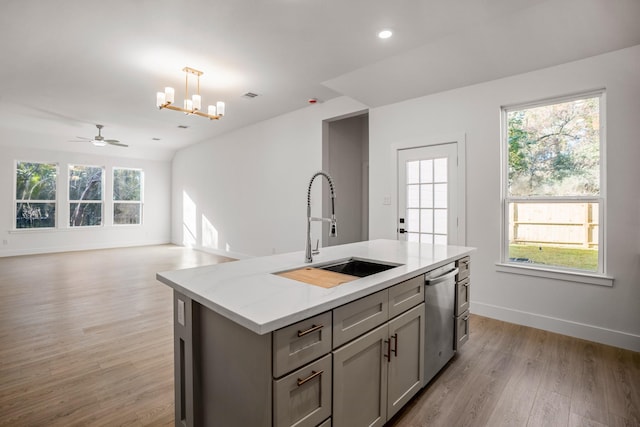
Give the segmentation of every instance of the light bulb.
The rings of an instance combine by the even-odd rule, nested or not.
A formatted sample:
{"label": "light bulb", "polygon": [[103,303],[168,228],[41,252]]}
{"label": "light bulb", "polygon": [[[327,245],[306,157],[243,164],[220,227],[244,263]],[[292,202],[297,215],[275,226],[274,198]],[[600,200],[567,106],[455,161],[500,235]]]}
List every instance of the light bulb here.
{"label": "light bulb", "polygon": [[156,106],[160,108],[161,107],[165,104],[165,93],[161,92],[157,92],[157,97]]}
{"label": "light bulb", "polygon": [[167,102],[170,104],[174,102],[174,89],[171,87],[166,87],[165,90],[165,102]]}
{"label": "light bulb", "polygon": [[217,114],[220,116],[224,116],[225,114],[225,103],[220,101],[218,101],[216,106],[217,110]]}
{"label": "light bulb", "polygon": [[194,94],[192,97],[193,110],[200,110],[201,108],[201,96],[197,94]]}

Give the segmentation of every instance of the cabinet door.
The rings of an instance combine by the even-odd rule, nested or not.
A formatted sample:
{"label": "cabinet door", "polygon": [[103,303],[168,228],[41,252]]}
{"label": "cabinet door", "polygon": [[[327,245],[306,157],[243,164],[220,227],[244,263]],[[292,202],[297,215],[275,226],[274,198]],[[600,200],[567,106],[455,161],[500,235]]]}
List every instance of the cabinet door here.
{"label": "cabinet door", "polygon": [[425,325],[425,304],[423,303],[389,322],[389,335],[391,343],[391,357],[388,369],[388,402],[387,417],[390,418],[401,408],[419,391],[422,386],[424,375],[424,347]]}
{"label": "cabinet door", "polygon": [[469,276],[470,274],[470,258],[471,257],[467,256],[456,261],[456,267],[458,267],[459,271],[458,276],[457,274],[456,280],[461,280]]}
{"label": "cabinet door", "polygon": [[456,283],[456,306],[455,315],[458,316],[463,313],[469,309],[470,289],[470,277],[468,277]]}
{"label": "cabinet door", "polygon": [[334,351],[333,406],[332,422],[334,427],[347,427],[382,426],[387,420],[386,410],[388,361],[388,327],[386,324],[377,328],[339,349]]}
{"label": "cabinet door", "polygon": [[424,275],[420,275],[413,278],[393,286],[394,287],[389,288],[389,318],[392,318],[421,303],[424,302],[424,290],[425,282]]}
{"label": "cabinet door", "polygon": [[314,360],[331,351],[332,329],[332,321],[331,312],[326,312],[273,332],[273,375],[277,378]]}
{"label": "cabinet door", "polygon": [[455,329],[454,336],[455,334],[454,349],[457,351],[466,343],[469,338],[469,311],[466,312],[457,317],[455,323]]}
{"label": "cabinet door", "polygon": [[384,323],[388,320],[388,290],[384,290],[349,303],[339,307],[333,310],[333,348],[336,348],[345,343]]}
{"label": "cabinet door", "polygon": [[274,382],[274,422],[276,427],[314,427],[331,415],[331,392],[332,370],[331,355],[327,355],[321,359],[306,366]]}

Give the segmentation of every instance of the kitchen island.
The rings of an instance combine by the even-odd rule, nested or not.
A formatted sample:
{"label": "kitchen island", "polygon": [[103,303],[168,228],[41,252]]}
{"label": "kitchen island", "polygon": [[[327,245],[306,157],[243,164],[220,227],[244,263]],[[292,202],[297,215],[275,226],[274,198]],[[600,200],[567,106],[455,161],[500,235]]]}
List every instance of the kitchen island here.
{"label": "kitchen island", "polygon": [[[374,425],[382,425],[422,387],[425,307],[423,274],[469,256],[473,248],[453,246],[436,246],[390,240],[374,240],[324,248],[311,264],[304,263],[304,252],[295,252],[157,274],[157,279],[174,289],[174,317],[176,413],[176,425],[237,426],[323,425],[356,425],[361,421],[371,425],[371,418],[359,418],[375,411]],[[387,265],[393,268],[330,287],[294,280],[279,274],[309,267],[318,267],[348,259],[364,260]],[[353,356],[377,364],[372,375],[364,375],[366,383],[356,384],[364,365],[355,370],[349,369]],[[378,408],[367,407],[367,392],[373,401]],[[363,392],[352,404],[354,388]],[[398,399],[390,399],[397,384]]]}

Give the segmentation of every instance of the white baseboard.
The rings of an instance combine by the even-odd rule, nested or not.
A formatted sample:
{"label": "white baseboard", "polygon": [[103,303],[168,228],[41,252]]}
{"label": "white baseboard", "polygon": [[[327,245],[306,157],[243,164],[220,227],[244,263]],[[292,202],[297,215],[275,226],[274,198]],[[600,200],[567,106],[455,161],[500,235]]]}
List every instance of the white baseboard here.
{"label": "white baseboard", "polygon": [[253,256],[242,253],[230,251],[226,251],[218,249],[215,249],[207,247],[195,246],[192,248],[200,251],[222,256],[239,260],[244,259],[253,258]]}
{"label": "white baseboard", "polygon": [[171,242],[164,240],[160,241],[152,240],[154,241],[135,242],[104,244],[97,244],[85,243],[80,245],[76,244],[68,247],[62,246],[47,247],[0,251],[0,257],[5,257],[29,255],[33,255],[53,253],[70,252],[90,250],[111,249],[120,248],[158,245],[171,244]]}
{"label": "white baseboard", "polygon": [[640,336],[633,334],[552,317],[493,305],[474,301],[471,301],[470,308],[471,313],[508,322],[536,328],[591,341],[626,349],[640,353]]}

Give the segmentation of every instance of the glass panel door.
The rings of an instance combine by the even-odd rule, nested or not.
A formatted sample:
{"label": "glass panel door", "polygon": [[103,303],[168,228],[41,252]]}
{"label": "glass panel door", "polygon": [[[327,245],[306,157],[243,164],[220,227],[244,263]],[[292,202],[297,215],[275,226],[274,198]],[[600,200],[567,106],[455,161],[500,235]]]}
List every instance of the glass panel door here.
{"label": "glass panel door", "polygon": [[444,245],[457,243],[457,218],[458,214],[456,201],[457,179],[457,148],[455,143],[399,150],[398,158],[399,210],[398,239],[423,243]]}

